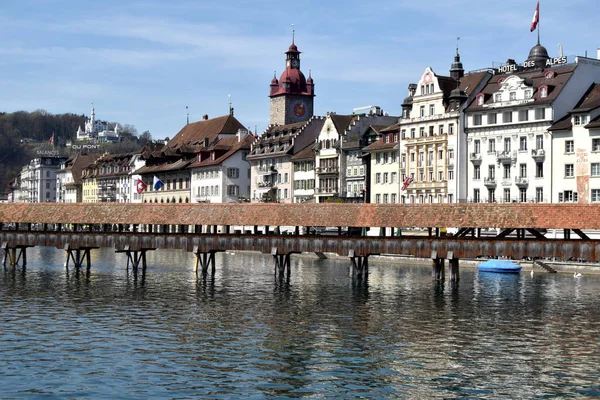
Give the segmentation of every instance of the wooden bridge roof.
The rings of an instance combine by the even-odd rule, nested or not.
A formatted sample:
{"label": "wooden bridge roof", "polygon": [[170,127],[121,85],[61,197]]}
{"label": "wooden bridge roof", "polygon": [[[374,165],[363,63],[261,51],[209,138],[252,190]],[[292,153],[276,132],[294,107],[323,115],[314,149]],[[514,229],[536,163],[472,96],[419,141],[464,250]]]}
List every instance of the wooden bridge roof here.
{"label": "wooden bridge roof", "polygon": [[204,225],[246,225],[301,226],[409,227],[535,228],[558,229],[600,229],[600,204],[490,204],[486,203],[466,204],[429,204],[423,205],[407,204],[316,204],[312,203],[296,204],[260,203],[196,204],[67,203],[1,203],[0,208],[0,222],[9,223],[147,224]]}

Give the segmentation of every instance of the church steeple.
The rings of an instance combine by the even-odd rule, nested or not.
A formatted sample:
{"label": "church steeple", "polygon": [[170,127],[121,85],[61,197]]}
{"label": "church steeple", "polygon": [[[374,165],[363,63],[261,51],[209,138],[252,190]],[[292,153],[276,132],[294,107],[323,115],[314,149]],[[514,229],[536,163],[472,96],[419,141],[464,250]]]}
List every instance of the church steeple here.
{"label": "church steeple", "polygon": [[464,71],[462,61],[461,63],[458,45],[458,41],[461,39],[458,36],[457,41],[456,54],[454,57],[454,61],[451,66],[450,71],[450,76],[456,80],[460,80],[464,75]]}

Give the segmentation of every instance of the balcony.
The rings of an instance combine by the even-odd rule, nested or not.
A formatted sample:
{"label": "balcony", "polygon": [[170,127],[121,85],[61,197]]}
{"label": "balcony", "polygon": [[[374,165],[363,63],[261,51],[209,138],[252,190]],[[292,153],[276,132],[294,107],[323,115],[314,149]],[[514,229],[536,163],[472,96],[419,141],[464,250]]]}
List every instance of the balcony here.
{"label": "balcony", "polygon": [[258,174],[261,175],[265,175],[276,174],[277,172],[277,170],[274,165],[262,165],[264,166],[259,166],[257,169]]}
{"label": "balcony", "polygon": [[543,149],[532,149],[532,157],[537,161],[543,161],[545,158],[545,150]]}
{"label": "balcony", "polygon": [[528,185],[528,178],[526,177],[515,177],[515,184],[520,187],[527,187]]}
{"label": "balcony", "polygon": [[472,152],[474,153],[470,153],[469,158],[471,162],[476,163],[481,163],[482,159],[482,157],[480,153],[478,153]]}
{"label": "balcony", "polygon": [[415,182],[410,185],[411,190],[412,189],[419,190],[437,190],[446,189],[447,187],[447,181],[443,180],[441,181],[437,181],[419,182]]}
{"label": "balcony", "polygon": [[339,172],[339,168],[336,166],[332,166],[334,167],[319,167],[315,168],[315,172],[318,174],[336,174]]}
{"label": "balcony", "polygon": [[324,194],[335,195],[339,192],[337,188],[333,187],[325,187],[323,188],[316,188],[315,191],[318,194]]}
{"label": "balcony", "polygon": [[501,183],[503,187],[511,187],[513,183],[511,182],[513,181],[509,179],[511,178],[504,178]]}
{"label": "balcony", "polygon": [[497,184],[495,177],[488,177],[484,178],[484,185],[489,188],[494,188],[498,185]]}
{"label": "balcony", "polygon": [[497,162],[500,163],[509,163],[516,162],[516,151],[498,151],[496,154]]}
{"label": "balcony", "polygon": [[349,198],[363,198],[364,196],[364,192],[351,192],[345,191],[340,193],[340,197]]}
{"label": "balcony", "polygon": [[275,184],[274,182],[266,181],[260,181],[262,182],[258,182],[257,185],[258,188],[270,188],[274,186],[275,186]]}

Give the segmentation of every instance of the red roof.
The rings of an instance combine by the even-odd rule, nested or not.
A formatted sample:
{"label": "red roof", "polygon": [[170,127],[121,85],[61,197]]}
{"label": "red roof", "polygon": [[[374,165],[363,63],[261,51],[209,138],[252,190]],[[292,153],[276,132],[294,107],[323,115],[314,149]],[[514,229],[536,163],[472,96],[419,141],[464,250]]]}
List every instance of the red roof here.
{"label": "red roof", "polygon": [[199,121],[187,124],[178,132],[176,136],[168,142],[167,147],[174,148],[184,145],[202,145],[206,138],[210,144],[217,139],[219,135],[226,134],[236,134],[239,129],[246,129],[234,116],[230,115],[223,116]]}

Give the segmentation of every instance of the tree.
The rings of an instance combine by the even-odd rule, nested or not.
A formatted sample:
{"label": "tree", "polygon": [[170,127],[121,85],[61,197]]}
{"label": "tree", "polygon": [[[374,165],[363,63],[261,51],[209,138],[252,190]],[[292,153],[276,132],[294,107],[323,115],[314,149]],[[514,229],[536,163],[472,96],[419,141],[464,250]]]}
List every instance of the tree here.
{"label": "tree", "polygon": [[137,130],[133,125],[129,124],[119,125],[119,134],[121,137],[130,138],[136,138],[138,134]]}
{"label": "tree", "polygon": [[147,144],[152,142],[152,137],[151,133],[147,130],[140,135],[140,136],[138,140],[138,143],[143,146]]}

